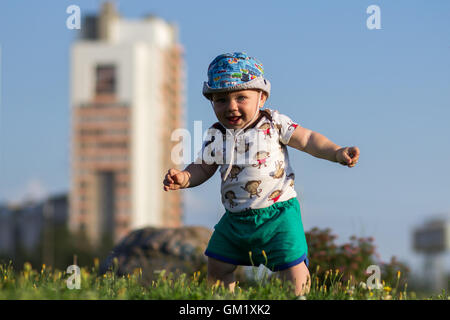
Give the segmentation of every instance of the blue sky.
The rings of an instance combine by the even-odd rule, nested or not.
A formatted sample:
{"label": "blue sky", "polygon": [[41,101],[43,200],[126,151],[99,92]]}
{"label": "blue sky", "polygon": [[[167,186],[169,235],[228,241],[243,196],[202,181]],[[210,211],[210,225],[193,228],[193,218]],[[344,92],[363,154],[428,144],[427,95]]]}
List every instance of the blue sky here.
{"label": "blue sky", "polygon": [[[139,18],[150,12],[179,25],[180,41],[184,48],[187,79],[186,127],[192,131],[194,120],[202,120],[205,126],[216,121],[209,105],[201,94],[202,83],[206,78],[206,67],[214,57],[223,52],[245,51],[263,62],[267,78],[272,82],[272,95],[266,105],[279,110],[305,127],[321,133],[340,146],[358,145],[362,153],[356,168],[347,168],[292,149],[290,155],[293,165],[305,229],[330,227],[339,237],[338,242],[347,241],[350,235],[373,236],[384,262],[394,255],[408,262],[415,269],[420,268],[423,260],[411,250],[411,231],[431,216],[450,212],[450,21],[450,1],[443,1],[287,1],[246,1],[238,5],[233,2],[191,1],[128,1],[116,1],[121,15],[130,18]],[[1,89],[0,122],[0,202],[22,198],[27,194],[50,194],[69,190],[69,134],[70,130],[69,81],[69,50],[78,32],[66,29],[66,8],[73,3],[80,6],[82,15],[98,11],[101,1],[46,1],[21,3],[10,0],[0,2]],[[216,176],[197,188],[183,191],[186,199],[186,223],[203,225],[212,228],[223,212],[220,200],[220,179]],[[367,7],[374,4],[381,8],[381,30],[369,30],[366,25]]]}

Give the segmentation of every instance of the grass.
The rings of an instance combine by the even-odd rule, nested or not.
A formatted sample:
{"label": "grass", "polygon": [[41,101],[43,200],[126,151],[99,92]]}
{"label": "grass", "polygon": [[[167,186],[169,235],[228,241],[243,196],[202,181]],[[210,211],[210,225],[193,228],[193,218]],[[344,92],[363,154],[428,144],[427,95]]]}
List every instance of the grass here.
{"label": "grass", "polygon": [[[0,299],[56,299],[60,300],[71,299],[95,300],[100,299],[160,299],[169,300],[174,299],[203,300],[229,299],[236,300],[279,300],[309,299],[372,300],[412,300],[417,299],[414,293],[407,293],[407,288],[398,288],[400,273],[396,285],[390,286],[383,284],[383,288],[378,290],[370,290],[362,281],[358,286],[351,285],[351,280],[346,283],[341,281],[342,275],[337,271],[328,270],[322,282],[312,273],[311,291],[305,296],[295,297],[291,283],[283,283],[279,278],[266,276],[259,280],[242,283],[238,283],[234,293],[231,293],[218,283],[211,286],[207,285],[205,278],[199,271],[190,276],[185,274],[175,277],[172,273],[168,274],[163,270],[151,284],[146,286],[142,284],[142,271],[137,268],[133,274],[118,277],[112,270],[103,275],[98,275],[98,260],[92,268],[81,267],[80,284],[80,289],[68,289],[67,282],[71,274],[58,270],[53,270],[43,265],[40,270],[34,270],[29,263],[25,263],[23,270],[19,272],[13,270],[11,263],[7,265],[0,265]],[[442,291],[442,294],[430,297],[427,299],[450,299],[448,293]]]}

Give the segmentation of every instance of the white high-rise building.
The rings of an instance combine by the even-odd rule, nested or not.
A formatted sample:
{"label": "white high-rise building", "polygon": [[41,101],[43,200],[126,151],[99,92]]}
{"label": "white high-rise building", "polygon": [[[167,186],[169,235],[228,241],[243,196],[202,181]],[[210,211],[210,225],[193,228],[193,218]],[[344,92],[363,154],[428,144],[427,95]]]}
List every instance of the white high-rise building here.
{"label": "white high-rise building", "polygon": [[179,226],[183,223],[180,192],[163,192],[162,180],[169,167],[176,167],[171,160],[170,151],[175,143],[169,139],[173,129],[184,127],[182,107],[184,100],[183,50],[178,42],[177,27],[153,15],[139,20],[130,20],[120,17],[112,3],[103,3],[100,15],[87,17],[82,26],[80,39],[75,42],[71,49],[71,97],[72,119],[70,210],[69,226],[72,231],[84,230],[93,243],[98,244],[106,235],[116,242],[133,229],[149,226]]}

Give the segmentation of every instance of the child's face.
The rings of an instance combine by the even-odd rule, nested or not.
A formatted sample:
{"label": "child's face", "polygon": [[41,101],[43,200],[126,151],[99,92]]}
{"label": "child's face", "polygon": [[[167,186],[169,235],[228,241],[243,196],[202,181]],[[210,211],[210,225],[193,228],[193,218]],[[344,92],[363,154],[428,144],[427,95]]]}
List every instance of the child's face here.
{"label": "child's face", "polygon": [[218,120],[228,129],[238,129],[243,127],[252,119],[257,105],[258,105],[257,113],[264,104],[267,96],[263,93],[261,95],[261,101],[258,102],[259,92],[255,90],[241,90],[227,93],[217,93],[212,96],[214,111]]}

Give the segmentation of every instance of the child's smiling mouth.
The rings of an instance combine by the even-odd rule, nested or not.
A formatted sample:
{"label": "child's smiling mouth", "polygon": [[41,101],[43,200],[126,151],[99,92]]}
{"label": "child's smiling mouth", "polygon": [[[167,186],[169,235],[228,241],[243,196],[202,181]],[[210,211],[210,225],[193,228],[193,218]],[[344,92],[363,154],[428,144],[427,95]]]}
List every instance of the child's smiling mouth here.
{"label": "child's smiling mouth", "polygon": [[241,117],[242,116],[234,116],[230,117],[226,117],[227,120],[230,124],[235,125],[240,121]]}

